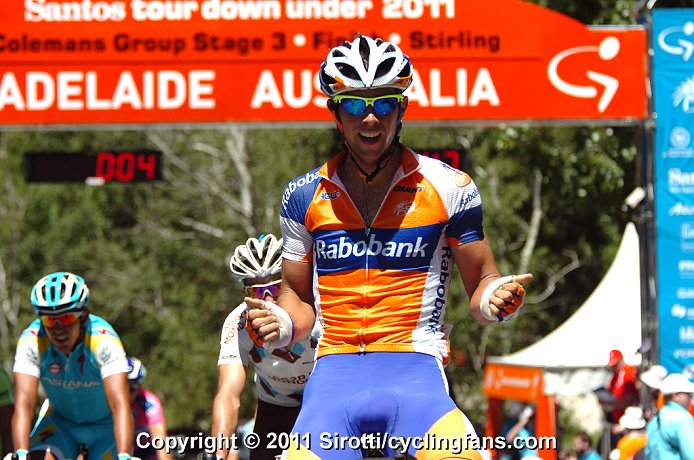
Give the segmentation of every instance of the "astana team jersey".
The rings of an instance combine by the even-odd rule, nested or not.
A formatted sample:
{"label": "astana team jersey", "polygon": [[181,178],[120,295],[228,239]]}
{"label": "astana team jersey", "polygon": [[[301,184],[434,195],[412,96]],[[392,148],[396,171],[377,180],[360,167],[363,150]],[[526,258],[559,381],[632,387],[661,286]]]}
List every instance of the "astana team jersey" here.
{"label": "astana team jersey", "polygon": [[246,327],[246,304],[242,303],[227,316],[222,331],[220,353],[217,365],[228,364],[242,364],[246,368],[251,360],[254,364],[256,392],[259,399],[268,403],[286,407],[297,407],[301,405],[304,388],[315,364],[316,350],[321,331],[318,321],[308,338],[285,347],[269,350],[256,345],[251,338]]}
{"label": "astana team jersey", "polygon": [[337,167],[346,158],[343,152],[319,168],[290,182],[283,195],[280,220],[283,239],[283,257],[293,261],[313,263],[313,290],[317,315],[325,329],[319,344],[318,355],[364,352],[419,352],[432,355],[446,363],[448,359],[448,341],[442,327],[453,264],[451,247],[483,239],[481,198],[474,183],[468,175],[437,160],[419,155],[403,146],[401,165],[379,210],[368,228],[337,174]]}
{"label": "astana team jersey", "polygon": [[34,376],[39,379],[55,412],[66,419],[76,423],[86,423],[98,421],[111,416],[103,386],[103,379],[116,373],[128,373],[128,366],[125,352],[121,341],[111,325],[98,316],[90,314],[86,323],[86,328],[83,339],[68,356],[54,348],[38,318],[21,333],[17,346],[13,371]]}

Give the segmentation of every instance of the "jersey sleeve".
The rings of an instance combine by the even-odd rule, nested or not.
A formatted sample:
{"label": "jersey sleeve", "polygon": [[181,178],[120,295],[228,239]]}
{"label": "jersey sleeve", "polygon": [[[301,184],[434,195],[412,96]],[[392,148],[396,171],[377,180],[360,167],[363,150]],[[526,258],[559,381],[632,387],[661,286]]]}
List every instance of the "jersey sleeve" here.
{"label": "jersey sleeve", "polygon": [[23,331],[19,338],[15,354],[15,360],[13,368],[13,372],[25,374],[40,378],[40,363],[38,341],[38,337],[39,329],[38,320],[37,320]]}
{"label": "jersey sleeve", "polygon": [[[223,325],[220,343],[220,352],[217,365],[228,364],[241,364],[247,367],[249,359],[249,348],[247,342],[251,340],[245,328],[246,318],[246,306],[243,302],[231,312],[227,317]],[[243,340],[244,335],[248,340]]]}
{"label": "jersey sleeve", "polygon": [[120,373],[128,373],[128,365],[126,355],[123,347],[119,340],[101,340],[97,346],[96,359],[100,366],[100,370],[102,379]]}
{"label": "jersey sleeve", "polygon": [[284,191],[280,213],[280,226],[283,238],[283,257],[289,260],[301,262],[307,262],[312,259],[313,239],[306,227],[306,217],[320,180],[316,169],[290,182]]}
{"label": "jersey sleeve", "polygon": [[94,315],[90,315],[90,323],[89,328],[91,335],[89,342],[89,346],[93,353],[98,367],[99,367],[102,379],[120,373],[128,373],[128,365],[125,351],[122,343],[119,337],[113,328],[104,320]]}
{"label": "jersey sleeve", "polygon": [[484,237],[482,221],[483,221],[482,204],[481,198],[478,190],[474,182],[470,176],[461,171],[455,171],[454,176],[452,180],[453,184],[449,187],[445,195],[445,203],[449,213],[449,223],[447,227],[446,234],[449,239],[457,240],[459,244],[463,244],[483,239]]}

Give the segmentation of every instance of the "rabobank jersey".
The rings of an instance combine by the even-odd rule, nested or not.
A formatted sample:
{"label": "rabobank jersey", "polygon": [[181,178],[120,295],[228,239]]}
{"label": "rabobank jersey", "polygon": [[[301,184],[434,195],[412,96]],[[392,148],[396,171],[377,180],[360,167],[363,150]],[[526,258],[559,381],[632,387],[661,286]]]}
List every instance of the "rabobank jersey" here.
{"label": "rabobank jersey", "polygon": [[268,350],[255,344],[252,340],[246,328],[246,304],[242,303],[227,316],[222,330],[220,354],[217,365],[228,364],[241,364],[247,367],[250,361],[254,362],[256,391],[259,399],[265,402],[286,407],[297,407],[301,405],[304,388],[313,369],[315,362],[316,349],[321,330],[317,322],[308,338],[288,346],[272,350]]}
{"label": "rabobank jersey", "polygon": [[83,339],[68,356],[56,349],[50,341],[39,319],[34,320],[21,334],[17,346],[13,371],[34,376],[39,379],[54,410],[63,417],[76,423],[94,422],[111,416],[104,391],[102,379],[121,372],[127,373],[128,369],[126,356],[122,343],[111,325],[98,316],[90,314],[86,323],[86,328]]}
{"label": "rabobank jersey", "polygon": [[420,352],[432,355],[446,363],[448,356],[448,343],[442,327],[453,264],[451,246],[483,239],[481,201],[478,190],[469,176],[437,160],[419,155],[403,146],[401,165],[370,228],[368,228],[337,174],[338,166],[346,158],[343,152],[319,168],[290,182],[282,197],[281,226],[283,238],[283,257],[293,261],[313,263],[313,289],[316,310],[324,329],[318,350],[318,357],[330,354],[380,351],[391,352]]}

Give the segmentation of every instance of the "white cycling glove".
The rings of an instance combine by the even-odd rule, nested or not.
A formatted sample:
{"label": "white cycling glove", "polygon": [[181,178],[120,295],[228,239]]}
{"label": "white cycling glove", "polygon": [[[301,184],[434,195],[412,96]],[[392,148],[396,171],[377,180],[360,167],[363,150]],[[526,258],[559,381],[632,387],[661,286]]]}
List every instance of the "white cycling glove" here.
{"label": "white cycling glove", "polygon": [[484,289],[480,303],[480,311],[483,317],[491,321],[504,322],[508,321],[517,315],[523,305],[525,291],[523,287],[519,287],[518,292],[513,294],[513,302],[504,301],[506,304],[502,307],[496,307],[500,310],[498,314],[494,314],[491,309],[490,302],[491,297],[499,287],[505,284],[513,282],[513,276],[509,275],[493,281]]}
{"label": "white cycling glove", "polygon": [[274,349],[283,347],[288,345],[292,342],[294,335],[294,324],[289,314],[281,307],[270,301],[264,301],[262,308],[270,312],[274,317],[279,325],[278,332],[278,338],[271,341],[266,341],[263,336],[259,336],[256,331],[249,328],[249,333],[256,344],[260,345],[267,349]]}

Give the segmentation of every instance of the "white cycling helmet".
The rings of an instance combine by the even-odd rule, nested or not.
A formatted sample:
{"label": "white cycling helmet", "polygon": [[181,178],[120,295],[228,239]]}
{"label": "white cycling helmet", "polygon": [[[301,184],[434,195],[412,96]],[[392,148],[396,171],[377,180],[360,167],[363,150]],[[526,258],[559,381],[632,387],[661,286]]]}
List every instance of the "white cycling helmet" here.
{"label": "white cycling helmet", "polygon": [[247,278],[259,278],[280,273],[282,261],[282,239],[278,239],[272,234],[263,235],[259,238],[249,238],[245,244],[237,246],[230,260],[229,265],[234,276],[237,280],[241,281]]}
{"label": "white cycling helmet", "polygon": [[412,81],[413,69],[409,59],[396,44],[384,41],[379,38],[375,39],[361,35],[351,42],[346,42],[332,49],[321,67],[319,74],[321,89],[325,95],[331,98],[345,92],[361,89],[386,87],[397,89],[403,92],[409,87]]}
{"label": "white cycling helmet", "polygon": [[68,312],[76,312],[81,311],[88,305],[89,299],[89,290],[83,278],[77,275],[67,272],[54,272],[41,278],[32,289],[31,294],[31,302],[37,314],[42,315],[59,315]]}

